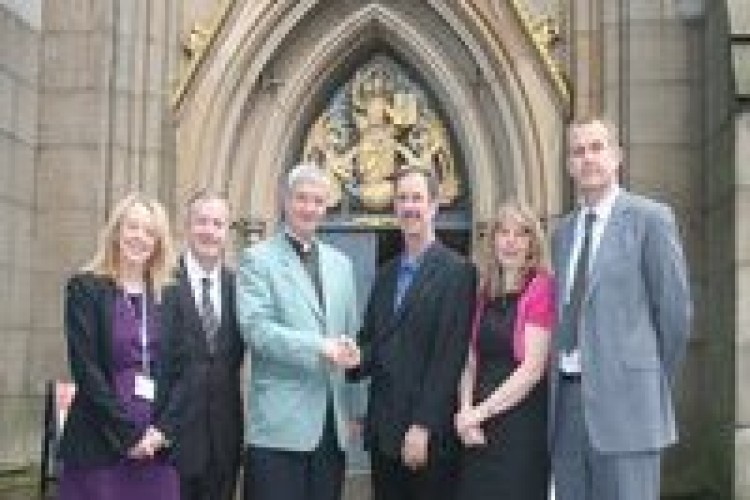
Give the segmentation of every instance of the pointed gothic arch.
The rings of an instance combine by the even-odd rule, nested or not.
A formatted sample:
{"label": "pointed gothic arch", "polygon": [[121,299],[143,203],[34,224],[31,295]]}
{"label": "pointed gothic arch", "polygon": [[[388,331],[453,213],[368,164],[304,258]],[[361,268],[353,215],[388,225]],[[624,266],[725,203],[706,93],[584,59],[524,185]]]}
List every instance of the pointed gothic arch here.
{"label": "pointed gothic arch", "polygon": [[487,218],[498,200],[511,195],[527,197],[542,214],[558,213],[561,197],[560,161],[563,119],[567,112],[566,100],[547,72],[517,16],[505,2],[496,2],[487,7],[471,2],[364,2],[306,0],[277,2],[259,1],[238,2],[228,15],[198,71],[188,85],[178,108],[178,200],[197,184],[226,185],[239,215],[260,219],[274,219],[277,205],[275,186],[279,175],[297,158],[300,138],[333,83],[356,65],[373,45],[391,51],[417,73],[438,99],[462,151],[473,195],[472,208],[476,220]]}

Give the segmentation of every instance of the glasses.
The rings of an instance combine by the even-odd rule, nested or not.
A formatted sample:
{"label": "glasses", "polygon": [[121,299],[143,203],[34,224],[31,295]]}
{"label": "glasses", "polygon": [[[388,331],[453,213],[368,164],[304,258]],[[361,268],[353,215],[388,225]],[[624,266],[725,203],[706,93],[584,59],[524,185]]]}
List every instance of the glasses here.
{"label": "glasses", "polygon": [[572,156],[577,158],[584,157],[587,151],[593,154],[598,154],[605,150],[608,146],[602,141],[594,141],[588,144],[577,144],[571,148],[571,152]]}

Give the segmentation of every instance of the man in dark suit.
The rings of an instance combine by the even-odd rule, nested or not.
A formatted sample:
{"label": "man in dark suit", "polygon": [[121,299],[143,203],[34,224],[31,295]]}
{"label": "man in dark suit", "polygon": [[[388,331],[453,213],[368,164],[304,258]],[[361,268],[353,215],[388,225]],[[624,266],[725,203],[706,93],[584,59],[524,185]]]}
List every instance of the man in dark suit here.
{"label": "man in dark suit", "polygon": [[370,378],[368,411],[365,423],[365,442],[371,456],[374,499],[379,500],[437,500],[453,498],[457,453],[456,438],[453,428],[458,381],[467,350],[475,283],[473,268],[469,263],[436,240],[434,222],[437,210],[438,185],[435,178],[428,172],[413,168],[401,170],[396,180],[394,207],[403,237],[404,252],[382,268],[374,282],[360,334],[361,365],[348,373],[350,379]]}
{"label": "man in dark suit", "polygon": [[560,322],[555,335],[551,367],[550,439],[556,496],[559,500],[658,500],[661,451],[677,441],[672,395],[676,374],[684,352],[690,330],[692,307],[686,264],[674,216],[670,207],[619,188],[618,175],[622,159],[615,126],[599,118],[572,124],[569,136],[569,168],[580,202],[579,208],[564,218],[553,235],[553,257],[557,278]]}
{"label": "man in dark suit", "polygon": [[221,194],[200,190],[188,203],[186,228],[187,248],[181,259],[176,285],[168,290],[164,298],[165,322],[168,333],[167,351],[169,372],[182,372],[178,379],[170,378],[164,396],[179,417],[173,445],[174,458],[180,475],[182,500],[228,500],[234,498],[241,453],[243,415],[242,411],[240,373],[244,352],[235,313],[235,282],[233,273],[223,265],[223,257],[227,239],[229,216],[228,202]]}

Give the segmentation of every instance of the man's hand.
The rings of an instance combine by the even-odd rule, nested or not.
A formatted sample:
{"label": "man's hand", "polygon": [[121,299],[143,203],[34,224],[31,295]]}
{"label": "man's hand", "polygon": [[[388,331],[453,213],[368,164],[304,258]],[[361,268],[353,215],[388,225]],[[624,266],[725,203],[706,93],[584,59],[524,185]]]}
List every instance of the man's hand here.
{"label": "man's hand", "polygon": [[345,369],[353,368],[359,365],[361,356],[360,351],[353,339],[343,336],[336,338],[326,338],[324,341],[322,354],[325,359],[337,367]]}
{"label": "man's hand", "polygon": [[402,447],[402,459],[405,465],[412,470],[418,469],[426,465],[428,458],[429,431],[425,428],[419,425],[414,424],[410,426],[405,435]]}
{"label": "man's hand", "polygon": [[348,438],[354,440],[360,438],[364,432],[364,425],[362,421],[357,419],[353,419],[348,422]]}

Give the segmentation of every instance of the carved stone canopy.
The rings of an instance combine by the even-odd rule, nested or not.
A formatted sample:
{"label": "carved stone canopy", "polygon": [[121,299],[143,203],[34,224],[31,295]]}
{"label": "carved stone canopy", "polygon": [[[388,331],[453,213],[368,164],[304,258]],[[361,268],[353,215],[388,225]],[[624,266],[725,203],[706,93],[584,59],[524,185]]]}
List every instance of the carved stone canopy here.
{"label": "carved stone canopy", "polygon": [[313,121],[304,143],[303,159],[321,165],[329,176],[333,187],[332,205],[369,211],[385,210],[390,204],[393,196],[393,179],[399,169],[408,166],[429,170],[437,177],[440,187],[439,203],[448,206],[460,198],[462,187],[447,128],[427,94],[396,61],[383,54],[377,54],[355,72],[351,78],[337,89],[321,114]]}

